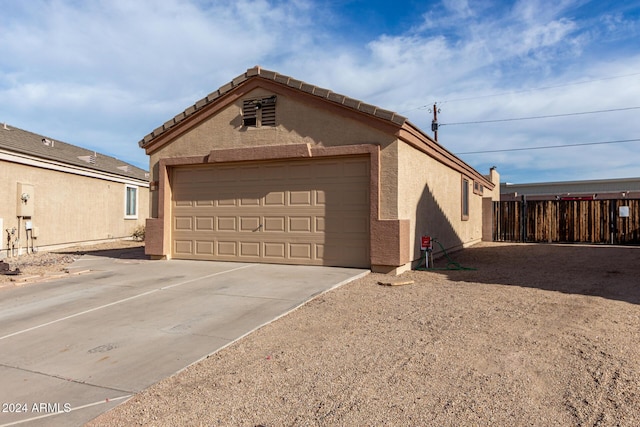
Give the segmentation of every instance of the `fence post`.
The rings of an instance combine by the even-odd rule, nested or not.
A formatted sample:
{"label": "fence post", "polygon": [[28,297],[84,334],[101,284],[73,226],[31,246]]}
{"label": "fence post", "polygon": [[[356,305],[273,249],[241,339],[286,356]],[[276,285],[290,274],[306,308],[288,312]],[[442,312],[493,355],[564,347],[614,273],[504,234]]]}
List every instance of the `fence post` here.
{"label": "fence post", "polygon": [[609,217],[610,239],[610,244],[615,244],[616,222],[617,221],[615,213],[617,203],[613,200],[611,200],[609,204]]}
{"label": "fence post", "polygon": [[492,198],[487,197],[482,198],[482,241],[493,241],[494,215],[494,210]]}
{"label": "fence post", "polygon": [[523,242],[527,242],[527,231],[528,227],[527,220],[527,208],[526,195],[522,195],[521,198],[522,198],[521,211],[521,241]]}

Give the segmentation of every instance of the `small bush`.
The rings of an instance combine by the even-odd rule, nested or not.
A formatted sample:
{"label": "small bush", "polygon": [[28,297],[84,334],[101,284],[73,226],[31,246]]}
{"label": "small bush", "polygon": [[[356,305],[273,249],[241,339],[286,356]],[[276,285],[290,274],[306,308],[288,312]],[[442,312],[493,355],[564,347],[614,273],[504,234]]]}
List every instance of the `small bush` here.
{"label": "small bush", "polygon": [[132,238],[136,241],[144,241],[145,239],[145,226],[141,225],[135,228],[132,234]]}

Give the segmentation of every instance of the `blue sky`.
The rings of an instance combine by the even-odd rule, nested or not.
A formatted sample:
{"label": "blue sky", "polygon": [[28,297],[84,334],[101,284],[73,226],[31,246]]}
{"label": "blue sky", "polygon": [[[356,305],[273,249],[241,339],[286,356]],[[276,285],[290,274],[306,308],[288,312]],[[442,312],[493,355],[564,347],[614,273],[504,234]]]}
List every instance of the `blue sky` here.
{"label": "blue sky", "polygon": [[[640,141],[607,143],[640,138],[640,0],[613,2],[577,0],[470,1],[462,0],[423,1],[303,0],[280,1],[144,0],[0,0],[0,122],[108,154],[147,169],[149,161],[137,142],[156,127],[249,68],[258,65],[400,113],[426,132],[430,130],[429,106],[436,102],[440,112],[439,143],[484,174],[495,164],[504,180],[512,183],[640,177]],[[562,117],[485,123],[491,120],[557,115]],[[597,143],[602,144],[531,150],[525,148]],[[567,114],[611,110],[605,113],[571,115]]]}

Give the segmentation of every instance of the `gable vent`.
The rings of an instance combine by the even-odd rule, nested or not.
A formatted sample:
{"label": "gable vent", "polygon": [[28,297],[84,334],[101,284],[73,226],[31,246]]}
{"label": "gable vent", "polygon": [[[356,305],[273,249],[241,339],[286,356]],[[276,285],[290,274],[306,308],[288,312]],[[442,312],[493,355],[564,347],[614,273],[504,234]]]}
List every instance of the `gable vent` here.
{"label": "gable vent", "polygon": [[257,126],[257,113],[258,107],[254,100],[243,100],[243,109],[242,113],[243,119],[243,126]]}
{"label": "gable vent", "polygon": [[262,99],[261,102],[262,106],[261,111],[261,126],[276,126],[276,101],[277,99],[275,95],[271,96],[272,97]]}
{"label": "gable vent", "polygon": [[243,117],[243,126],[250,126],[254,127],[267,126],[276,126],[276,105],[277,97],[275,95],[269,97],[257,99],[249,99],[243,101],[243,109],[242,113]]}

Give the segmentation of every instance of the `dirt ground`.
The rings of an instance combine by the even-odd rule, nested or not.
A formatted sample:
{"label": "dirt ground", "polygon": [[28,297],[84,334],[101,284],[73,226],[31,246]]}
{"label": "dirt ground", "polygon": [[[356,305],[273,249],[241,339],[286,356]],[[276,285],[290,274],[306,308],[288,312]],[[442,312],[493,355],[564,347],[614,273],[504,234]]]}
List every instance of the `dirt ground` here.
{"label": "dirt ground", "polygon": [[93,421],[91,426],[121,426],[142,425],[165,426],[187,425],[240,426],[329,425],[548,426],[636,426],[640,424],[640,247],[602,247],[484,243],[452,255],[455,260],[475,271],[411,271],[397,278],[415,282],[404,286],[382,286],[377,283],[390,277],[373,274],[322,295],[302,307],[176,375],[162,381]]}
{"label": "dirt ground", "polygon": [[[452,255],[461,265],[477,269],[462,271],[412,271],[394,279],[415,282],[404,286],[382,286],[377,283],[391,278],[374,273],[315,298],[311,302],[174,376],[160,382],[88,424],[92,426],[168,426],[185,425],[240,426],[427,425],[450,426],[640,426],[640,247],[622,247],[483,243]],[[446,266],[446,259],[440,259],[436,267]]]}

